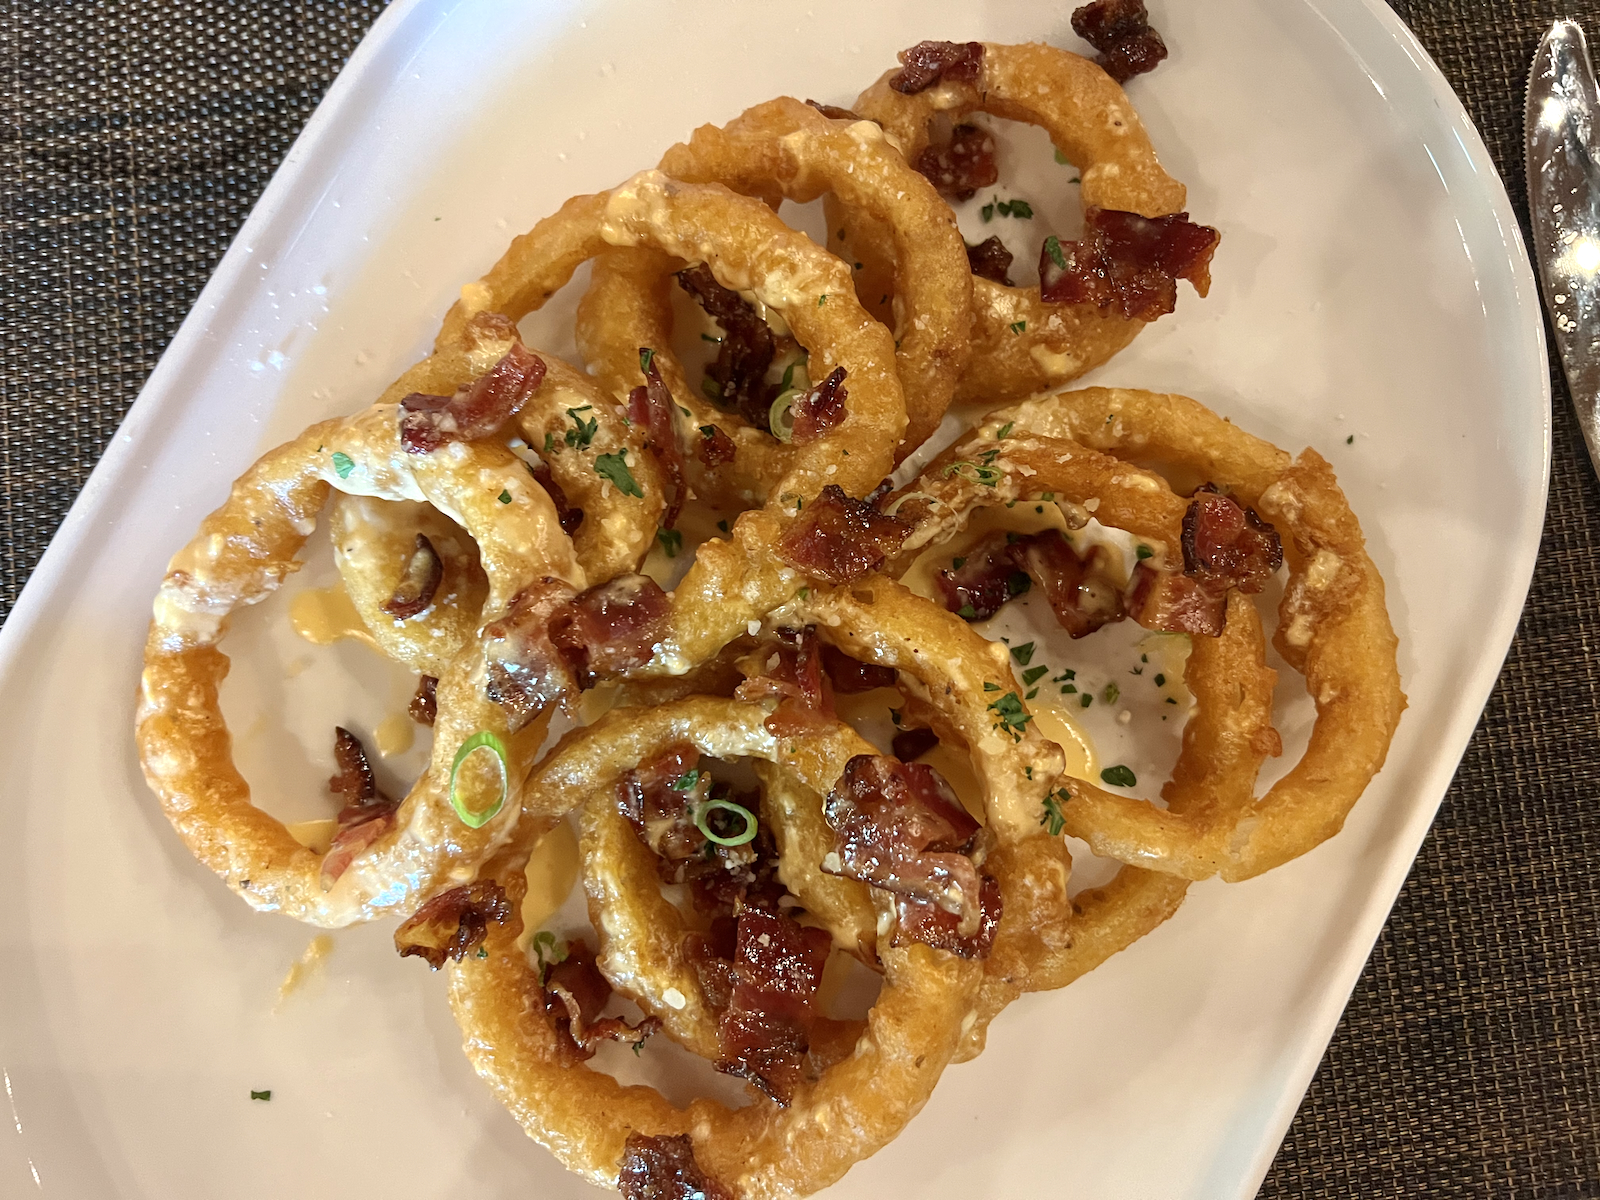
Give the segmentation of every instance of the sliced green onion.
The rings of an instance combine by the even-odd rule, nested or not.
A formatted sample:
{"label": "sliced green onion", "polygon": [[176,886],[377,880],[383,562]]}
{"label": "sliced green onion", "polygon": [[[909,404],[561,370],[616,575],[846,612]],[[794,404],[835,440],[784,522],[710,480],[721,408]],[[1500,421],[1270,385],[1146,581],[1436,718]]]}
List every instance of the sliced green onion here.
{"label": "sliced green onion", "polygon": [[792,440],[794,428],[793,405],[801,393],[797,390],[791,389],[781,393],[773,403],[769,411],[769,427],[772,433],[779,441],[787,443]]}
{"label": "sliced green onion", "polygon": [[899,497],[881,510],[887,515],[895,515],[905,503],[914,499],[921,499],[928,503],[930,507],[936,503],[944,504],[948,508],[955,512],[953,507],[939,497],[923,491],[912,491]]}
{"label": "sliced green onion", "polygon": [[[450,782],[450,799],[452,807],[464,824],[471,828],[480,828],[500,812],[504,805],[508,791],[508,754],[505,744],[492,732],[485,730],[473,735],[462,744],[453,761]],[[501,782],[499,795],[487,810],[475,813],[467,809],[457,790],[458,773],[467,758],[480,749],[489,749],[496,757],[499,764]]]}
{"label": "sliced green onion", "polygon": [[[696,827],[710,841],[720,846],[735,847],[747,844],[755,838],[758,828],[758,821],[755,815],[742,806],[729,800],[714,799],[696,809],[694,818]],[[728,838],[717,834],[710,828],[708,820],[710,813],[717,810],[739,814],[745,824],[742,830],[736,837]]]}

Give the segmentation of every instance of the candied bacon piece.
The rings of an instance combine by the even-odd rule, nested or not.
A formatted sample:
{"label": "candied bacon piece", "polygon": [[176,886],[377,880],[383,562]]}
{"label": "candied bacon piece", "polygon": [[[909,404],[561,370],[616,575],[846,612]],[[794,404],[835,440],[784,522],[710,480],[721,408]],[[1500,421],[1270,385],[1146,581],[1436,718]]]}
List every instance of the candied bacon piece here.
{"label": "candied bacon piece", "polygon": [[507,614],[485,627],[484,634],[488,664],[485,695],[507,712],[512,733],[524,728],[548,706],[580,690],[571,662],[551,638],[552,619],[565,613],[577,594],[571,586],[560,580],[546,577],[524,589],[513,601]]}
{"label": "candied bacon piece", "polygon": [[837,367],[822,381],[794,399],[791,409],[793,420],[792,442],[799,444],[809,443],[821,437],[842,422],[847,414],[846,403],[849,391],[843,386],[846,375],[845,367]]}
{"label": "candied bacon piece", "polygon": [[769,429],[769,409],[778,390],[765,379],[777,350],[772,331],[753,306],[736,292],[718,283],[708,265],[702,263],[676,274],[679,283],[724,331],[716,359],[706,368],[706,374],[717,386],[721,395],[714,401],[725,410],[738,413],[754,428]]}
{"label": "candied bacon piece", "polygon": [[993,137],[987,130],[974,125],[962,124],[952,128],[949,142],[925,147],[916,157],[912,167],[930,181],[942,195],[960,201],[970,199],[978,189],[996,184],[999,176]]}
{"label": "candied bacon piece", "polygon": [[1226,589],[1210,589],[1196,578],[1171,571],[1156,570],[1147,563],[1141,563],[1135,568],[1126,604],[1129,612],[1140,625],[1152,630],[1215,637],[1222,633],[1225,622]]}
{"label": "candied bacon piece", "polygon": [[420,678],[418,687],[408,706],[408,713],[415,722],[430,727],[434,725],[437,713],[437,677],[424,675]]}
{"label": "candied bacon piece", "polygon": [[891,747],[894,757],[903,762],[910,763],[932,750],[940,741],[938,736],[931,728],[915,728],[898,731],[893,737]]}
{"label": "candied bacon piece", "polygon": [[734,692],[740,700],[755,701],[774,696],[779,699],[778,708],[765,719],[764,726],[776,737],[796,737],[812,731],[834,716],[831,688],[823,670],[823,646],[812,626],[799,630],[780,630],[779,635],[785,642],[753,657],[761,657],[760,672],[745,680]]}
{"label": "candied bacon piece", "polygon": [[492,436],[517,414],[542,381],[547,368],[543,360],[516,342],[488,372],[470,384],[462,386],[451,396],[411,393],[400,401],[400,428],[402,445],[407,452],[416,454],[429,453],[452,441],[470,441]]}
{"label": "candied bacon piece", "polygon": [[671,605],[670,598],[652,578],[630,573],[591,588],[575,597],[551,622],[551,637],[585,690],[598,681],[642,666],[650,660],[656,645],[665,635]]}
{"label": "candied bacon piece", "polygon": [[1160,34],[1149,25],[1148,13],[1142,0],[1094,0],[1072,12],[1071,23],[1075,32],[1101,52],[1097,62],[1119,85],[1136,75],[1149,72],[1167,57],[1168,51]]}
{"label": "candied bacon piece", "polygon": [[1187,212],[1148,219],[1132,212],[1087,208],[1083,237],[1075,243],[1047,237],[1040,258],[1041,295],[1045,302],[1059,304],[1092,304],[1102,310],[1113,309],[1124,318],[1149,321],[1175,310],[1178,278],[1188,279],[1202,298],[1209,291],[1209,264],[1221,238],[1218,230],[1190,222]]}
{"label": "candied bacon piece", "polygon": [[891,943],[897,947],[914,941],[970,959],[986,959],[990,953],[1003,907],[1000,886],[993,876],[984,873],[981,877],[980,902],[981,914],[978,929],[969,936],[961,936],[959,917],[929,902],[903,897],[896,900],[897,926]]}
{"label": "candied bacon piece", "polygon": [[671,862],[702,855],[708,840],[693,823],[689,801],[698,799],[709,790],[709,784],[697,778],[693,783],[688,782],[700,759],[699,751],[689,741],[669,745],[622,776],[616,787],[617,809],[634,827],[641,840],[657,855]]}
{"label": "candied bacon piece", "polygon": [[699,426],[701,439],[697,447],[697,454],[702,464],[709,468],[713,468],[721,464],[733,461],[737,452],[735,443],[721,428],[713,424]]}
{"label": "candied bacon piece", "polygon": [[990,619],[1012,596],[1023,594],[1031,585],[1029,578],[1017,565],[1011,553],[1011,545],[1016,535],[996,530],[971,548],[960,565],[941,570],[934,578],[934,587],[945,607],[970,622]]}
{"label": "candied bacon piece", "polygon": [[1208,581],[1217,580],[1248,594],[1256,594],[1283,564],[1282,542],[1272,525],[1263,521],[1253,509],[1241,506],[1230,497],[1219,493],[1213,484],[1207,484],[1195,491],[1183,520],[1181,541],[1186,574]]}
{"label": "candied bacon piece", "polygon": [[435,970],[442,968],[447,958],[459,962],[483,941],[490,922],[501,923],[511,915],[511,905],[503,889],[494,881],[480,880],[473,883],[451,889],[430,898],[395,931],[394,942],[401,957],[415,955],[423,958]]}
{"label": "candied bacon piece", "polygon": [[780,1106],[786,1106],[803,1077],[804,1060],[815,1018],[816,994],[831,947],[831,936],[826,930],[802,927],[793,919],[778,912],[747,909],[739,914],[731,1000],[719,1020],[718,1032],[721,1055],[717,1070],[752,1082]]}
{"label": "candied bacon piece", "polygon": [[668,477],[670,485],[669,499],[660,526],[670,531],[674,526],[687,494],[682,449],[677,436],[675,405],[651,350],[640,348],[641,360],[648,358],[646,384],[635,388],[628,394],[627,419],[646,430],[646,447],[659,461]]}
{"label": "candied bacon piece", "polygon": [[601,1013],[610,997],[611,988],[596,966],[593,953],[583,940],[567,942],[566,955],[560,962],[549,965],[542,980],[545,1010],[554,1020],[559,1036],[565,1039],[564,1051],[569,1058],[582,1061],[592,1057],[603,1040],[640,1044],[660,1028],[659,1018],[645,1017],[635,1026],[618,1017],[602,1018]]}
{"label": "candied bacon piece", "polygon": [[999,235],[994,235],[977,244],[966,246],[969,268],[974,275],[1007,286],[1012,286],[1008,271],[1015,256],[1005,247]]}
{"label": "candied bacon piece", "polygon": [[916,94],[943,80],[971,83],[977,81],[983,62],[984,48],[981,42],[958,43],[938,41],[923,41],[897,54],[903,68],[889,80],[889,87],[903,94]]}
{"label": "candied bacon piece", "polygon": [[822,649],[822,665],[835,692],[849,695],[863,693],[878,688],[895,686],[898,676],[895,669],[875,664],[860,662],[831,645],[823,644]]}
{"label": "candied bacon piece", "polygon": [[556,482],[548,464],[541,459],[527,465],[532,477],[548,495],[557,511],[559,526],[569,537],[573,536],[581,525],[585,515],[583,509],[571,506],[564,491]]}
{"label": "candied bacon piece", "polygon": [[694,1156],[691,1139],[686,1135],[651,1136],[631,1131],[627,1137],[619,1171],[618,1186],[623,1200],[735,1200],[732,1191],[702,1170]]}
{"label": "candied bacon piece", "polygon": [[835,120],[858,121],[863,119],[860,115],[847,108],[824,103],[812,99],[808,99],[804,102],[829,118]]}
{"label": "candied bacon piece", "polygon": [[731,1002],[735,981],[733,960],[736,954],[737,940],[737,921],[729,912],[715,915],[706,934],[693,933],[686,935],[683,944],[684,957],[696,974],[710,1008],[719,1012],[726,1009]]}
{"label": "candied bacon piece", "polygon": [[836,834],[836,854],[823,859],[823,872],[853,878],[893,893],[930,903],[957,916],[957,935],[967,939],[980,933],[983,923],[979,863],[986,845],[980,829],[941,776],[931,767],[876,755],[857,755],[849,761],[839,781],[825,801],[824,815]]}
{"label": "candied bacon piece", "polygon": [[381,607],[388,616],[401,620],[418,615],[429,607],[443,576],[443,565],[430,540],[419,532],[415,540],[415,548],[392,595]]}
{"label": "candied bacon piece", "polygon": [[392,828],[400,802],[379,791],[362,743],[347,729],[336,726],[335,759],[338,773],[329,779],[329,790],[345,801],[336,817],[336,834],[321,863],[321,881],[324,889],[330,888],[348,868],[355,858]]}
{"label": "candied bacon piece", "polygon": [[851,582],[880,567],[890,555],[897,553],[911,530],[909,522],[880,512],[870,504],[847,495],[839,486],[830,484],[806,506],[798,519],[779,537],[774,551],[782,561],[812,577],[836,584]]}
{"label": "candied bacon piece", "polygon": [[1039,583],[1059,623],[1074,639],[1086,636],[1106,624],[1122,620],[1125,616],[1120,589],[1109,577],[1109,555],[1103,547],[1093,546],[1086,557],[1080,557],[1058,529],[1019,538],[1011,547],[1012,559]]}

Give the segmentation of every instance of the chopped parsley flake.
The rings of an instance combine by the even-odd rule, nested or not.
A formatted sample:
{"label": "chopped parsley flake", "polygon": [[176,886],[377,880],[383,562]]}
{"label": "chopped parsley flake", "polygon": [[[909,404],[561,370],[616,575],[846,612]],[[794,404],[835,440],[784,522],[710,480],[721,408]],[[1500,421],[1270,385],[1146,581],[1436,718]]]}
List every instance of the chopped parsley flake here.
{"label": "chopped parsley flake", "polygon": [[269,1089],[260,1091],[254,1090],[250,1090],[250,1099],[257,1101],[270,1101],[272,1097],[272,1091]]}
{"label": "chopped parsley flake", "polygon": [[648,375],[655,353],[651,348],[641,348],[639,352],[640,369],[643,374]]}
{"label": "chopped parsley flake", "polygon": [[721,388],[714,379],[709,376],[704,376],[701,382],[702,393],[710,400],[715,403],[721,401],[723,397]]}
{"label": "chopped parsley flake", "polygon": [[1064,670],[1060,675],[1055,677],[1051,682],[1061,682],[1065,680],[1071,680],[1075,679],[1075,670],[1069,668]]}
{"label": "chopped parsley flake", "polygon": [[992,221],[996,205],[992,202],[982,207],[980,211],[982,220],[986,223]]}
{"label": "chopped parsley flake", "polygon": [[1066,259],[1059,240],[1054,234],[1045,239],[1044,250],[1053,263],[1059,268],[1064,270],[1066,266]]}
{"label": "chopped parsley flake", "polygon": [[1101,770],[1101,780],[1111,786],[1126,788],[1134,787],[1137,782],[1134,772],[1126,766],[1120,764]]}
{"label": "chopped parsley flake", "polygon": [[1009,652],[1019,665],[1027,666],[1030,662],[1035,649],[1035,643],[1031,641],[1020,646],[1014,647]]}
{"label": "chopped parsley flake", "polygon": [[1036,687],[1029,690],[1025,695],[1025,699],[1030,700],[1034,699],[1037,695],[1039,689]]}
{"label": "chopped parsley flake", "polygon": [[477,956],[480,960],[488,958],[488,952],[486,948],[480,947],[477,952]]}
{"label": "chopped parsley flake", "polygon": [[1114,704],[1118,701],[1120,694],[1120,690],[1117,684],[1113,682],[1107,684],[1103,692],[1103,698],[1106,704]]}
{"label": "chopped parsley flake", "polygon": [[1154,552],[1152,548],[1144,544],[1139,544],[1136,549],[1136,556],[1139,561],[1142,561],[1153,556]]}
{"label": "chopped parsley flake", "polygon": [[1004,730],[1010,733],[1015,741],[1020,741],[1026,724],[1032,720],[1032,716],[1023,710],[1022,702],[1016,692],[1009,692],[988,704],[988,709],[994,712],[999,719],[995,728]]}
{"label": "chopped parsley flake", "polygon": [[503,489],[498,498],[499,502],[503,504],[509,504],[512,502],[512,498],[508,490]]}
{"label": "chopped parsley flake", "polygon": [[354,460],[342,451],[335,451],[332,455],[332,463],[336,472],[341,479],[347,479],[355,467]]}
{"label": "chopped parsley flake", "polygon": [[1019,334],[1025,331],[1027,327],[1027,323],[1024,319],[1011,324],[1010,328],[1013,334]]}
{"label": "chopped parsley flake", "polygon": [[683,539],[682,534],[679,530],[658,529],[656,536],[658,542],[668,558],[675,558],[682,547]]}
{"label": "chopped parsley flake", "polygon": [[543,447],[543,453],[547,455],[555,453],[556,449],[556,444],[555,437],[553,432],[546,432]]}
{"label": "chopped parsley flake", "polygon": [[1049,670],[1048,666],[1042,664],[1027,670],[1022,674],[1022,680],[1025,685],[1032,685],[1045,675]]}
{"label": "chopped parsley flake", "polygon": [[829,295],[825,293],[820,295],[817,304],[818,308],[824,306]]}
{"label": "chopped parsley flake", "polygon": [[1017,570],[1008,575],[1007,584],[1009,595],[1014,597],[1026,594],[1032,587],[1032,579],[1025,571]]}
{"label": "chopped parsley flake", "polygon": [[598,423],[597,418],[584,419],[578,414],[591,410],[592,406],[586,405],[579,408],[570,408],[566,411],[576,427],[567,431],[564,439],[567,445],[580,449],[588,447],[597,431]]}
{"label": "chopped parsley flake", "polygon": [[721,532],[725,533],[729,532],[729,527],[728,522],[724,519],[717,521],[717,527]]}
{"label": "chopped parsley flake", "polygon": [[1346,441],[1348,445],[1352,445],[1354,440],[1354,435],[1352,434],[1347,437]]}
{"label": "chopped parsley flake", "polygon": [[992,682],[986,681],[983,685],[983,690],[986,692],[996,692],[1000,690],[1000,686]]}
{"label": "chopped parsley flake", "polygon": [[995,441],[1003,440],[1008,437],[1014,428],[1014,422],[1008,422],[995,433]]}
{"label": "chopped parsley flake", "polygon": [[597,474],[613,483],[623,495],[639,498],[643,498],[644,493],[633,477],[627,465],[624,452],[598,455],[595,460],[595,469]]}
{"label": "chopped parsley flake", "polygon": [[1166,683],[1164,674],[1159,674],[1154,676],[1154,684],[1159,687],[1164,685]]}
{"label": "chopped parsley flake", "polygon": [[1054,156],[1056,163],[1064,165],[1070,165],[1068,160],[1058,148],[1054,152]]}
{"label": "chopped parsley flake", "polygon": [[1081,707],[1086,708],[1092,705],[1094,699],[1091,693],[1085,692],[1080,696],[1080,703]]}
{"label": "chopped parsley flake", "polygon": [[1071,684],[1063,684],[1060,689],[1061,695],[1072,694],[1077,692],[1075,685]]}
{"label": "chopped parsley flake", "polygon": [[973,606],[969,604],[961,607],[958,611],[957,615],[969,621],[977,620],[977,615]]}
{"label": "chopped parsley flake", "polygon": [[1064,831],[1065,818],[1060,804],[1069,796],[1063,788],[1048,795],[1043,802],[1044,811],[1039,822],[1051,837],[1058,836]]}
{"label": "chopped parsley flake", "polygon": [[698,783],[700,776],[698,768],[691,770],[678,778],[670,785],[671,789],[678,792],[686,792],[690,790]]}
{"label": "chopped parsley flake", "polygon": [[952,559],[952,570],[960,570],[966,563],[968,561],[966,557],[957,557]]}

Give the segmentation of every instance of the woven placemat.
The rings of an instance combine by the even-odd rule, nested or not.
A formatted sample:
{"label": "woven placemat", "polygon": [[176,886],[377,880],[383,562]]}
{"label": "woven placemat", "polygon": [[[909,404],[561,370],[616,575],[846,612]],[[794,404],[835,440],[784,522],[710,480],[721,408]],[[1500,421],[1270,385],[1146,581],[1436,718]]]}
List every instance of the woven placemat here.
{"label": "woven placemat", "polygon": [[[1600,870],[1600,676],[1592,656],[1600,643],[1600,498],[1557,370],[1555,467],[1539,572],[1502,680],[1261,1197],[1506,1197],[1518,1200],[1600,1200]],[[338,69],[384,5],[377,0],[121,0],[98,3],[16,0],[0,12],[0,92],[5,96],[0,167],[0,614],[7,611],[80,486],[254,201]],[[1556,7],[1524,0],[1394,0],[1466,102],[1522,211],[1520,92],[1538,34],[1554,15],[1577,15],[1600,31],[1600,0]]]}

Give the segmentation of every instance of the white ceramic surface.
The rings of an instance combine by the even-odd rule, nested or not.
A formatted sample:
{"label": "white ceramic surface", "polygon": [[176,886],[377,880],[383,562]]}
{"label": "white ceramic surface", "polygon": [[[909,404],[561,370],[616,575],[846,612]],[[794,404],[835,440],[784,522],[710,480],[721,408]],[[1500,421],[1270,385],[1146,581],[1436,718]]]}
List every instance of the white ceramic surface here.
{"label": "white ceramic surface", "polygon": [[[0,912],[0,1063],[6,1095],[0,1138],[0,1195],[87,1198],[577,1196],[585,1192],[520,1132],[467,1067],[437,979],[392,953],[387,928],[339,933],[324,975],[275,1013],[276,986],[311,934],[287,921],[253,915],[183,851],[142,783],[130,738],[134,690],[148,605],[166,560],[257,452],[315,418],[356,408],[425,348],[458,283],[475,276],[511,236],[571,194],[616,183],[697,125],[783,91],[845,104],[906,45],[925,37],[1074,42],[1062,7],[932,0],[739,2],[400,0],[382,17],[310,123],[168,351],[0,634]],[[1387,580],[1410,707],[1383,772],[1339,839],[1247,885],[1199,885],[1175,920],[1065,993],[1027,997],[997,1023],[983,1058],[949,1072],[925,1111],[893,1146],[854,1170],[832,1194],[1214,1198],[1254,1195],[1475,724],[1511,637],[1538,546],[1548,458],[1548,391],[1536,294],[1509,204],[1477,135],[1440,75],[1380,0],[1153,2],[1173,57],[1130,88],[1166,165],[1189,185],[1192,212],[1226,231],[1208,302],[1185,292],[1177,310],[1090,381],[1187,391],[1290,449],[1314,443],[1335,462]],[[247,771],[279,812],[310,805],[327,770],[325,714],[283,716],[283,673],[245,667],[227,692]],[[391,704],[357,650],[323,656],[328,706],[368,725]],[[242,652],[278,645],[282,611],[239,631]]]}

